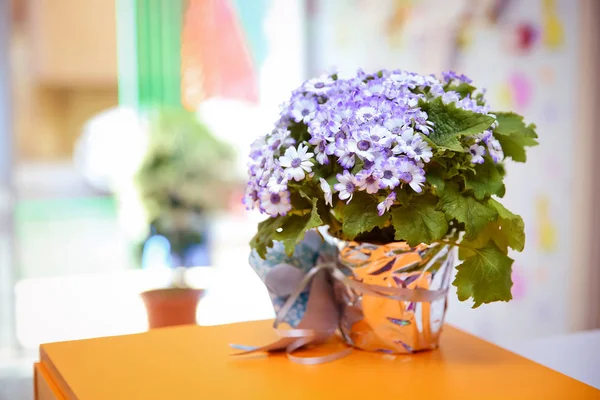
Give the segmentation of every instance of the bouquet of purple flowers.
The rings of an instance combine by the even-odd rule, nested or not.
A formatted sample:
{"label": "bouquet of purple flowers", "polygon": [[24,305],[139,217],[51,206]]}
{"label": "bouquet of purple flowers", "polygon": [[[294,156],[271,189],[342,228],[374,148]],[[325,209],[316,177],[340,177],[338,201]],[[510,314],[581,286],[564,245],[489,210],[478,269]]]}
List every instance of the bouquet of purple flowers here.
{"label": "bouquet of purple flowers", "polygon": [[510,299],[512,261],[507,255],[509,247],[521,252],[525,240],[523,220],[500,205],[497,199],[505,193],[503,161],[508,158],[521,162],[526,160],[525,147],[537,144],[535,126],[525,124],[522,117],[513,113],[491,112],[485,101],[485,91],[476,89],[467,77],[450,72],[440,78],[402,71],[380,71],[370,75],[359,70],[355,77],[343,80],[335,74],[328,74],[306,81],[283,107],[274,131],[256,140],[252,146],[249,163],[249,180],[244,201],[248,209],[257,208],[270,217],[260,223],[251,245],[263,259],[274,241],[282,242],[290,255],[308,230],[327,225],[329,234],[341,240],[382,244],[404,240],[410,245],[442,243],[458,246],[461,264],[454,282],[461,300],[473,297],[475,306],[494,301]]}

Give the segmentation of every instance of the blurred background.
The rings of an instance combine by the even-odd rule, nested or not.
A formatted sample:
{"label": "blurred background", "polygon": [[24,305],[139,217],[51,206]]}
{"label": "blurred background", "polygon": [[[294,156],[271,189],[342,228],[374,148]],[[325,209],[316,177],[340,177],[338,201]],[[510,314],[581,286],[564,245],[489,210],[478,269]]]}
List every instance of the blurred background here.
{"label": "blurred background", "polygon": [[432,73],[453,69],[472,78],[477,86],[486,87],[492,109],[516,111],[537,124],[541,145],[529,151],[527,165],[508,165],[506,206],[524,217],[528,242],[523,253],[514,255],[513,302],[488,305],[474,310],[451,295],[448,322],[506,347],[529,340],[600,327],[599,223],[600,179],[593,152],[600,144],[594,119],[599,101],[600,2],[593,0],[294,0],[0,0],[0,388],[10,389],[2,374],[27,381],[40,343],[139,332],[149,328],[140,292],[179,282],[171,267],[184,266],[188,286],[207,289],[197,311],[198,323],[207,325],[273,317],[266,291],[247,263],[248,243],[261,216],[246,212],[241,204],[248,146],[259,135],[269,131],[278,114],[278,107],[304,79],[335,66],[343,73],[383,68]]}

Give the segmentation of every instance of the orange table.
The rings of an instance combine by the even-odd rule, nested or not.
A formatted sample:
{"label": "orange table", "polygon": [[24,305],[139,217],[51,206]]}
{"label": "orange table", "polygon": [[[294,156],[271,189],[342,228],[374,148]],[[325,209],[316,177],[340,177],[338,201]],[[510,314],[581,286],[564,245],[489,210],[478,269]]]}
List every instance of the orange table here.
{"label": "orange table", "polygon": [[190,326],[160,329],[140,334],[41,345],[40,353],[41,361],[35,365],[36,400],[62,399],[100,400],[166,399],[170,400],[189,399],[383,399],[600,399],[600,391],[449,326],[445,327],[440,350],[408,356],[392,357],[380,354],[355,351],[348,357],[331,363],[309,366],[292,363],[284,355],[258,356],[243,358],[231,357],[228,343],[263,344],[275,337],[268,320],[245,323],[208,327]]}

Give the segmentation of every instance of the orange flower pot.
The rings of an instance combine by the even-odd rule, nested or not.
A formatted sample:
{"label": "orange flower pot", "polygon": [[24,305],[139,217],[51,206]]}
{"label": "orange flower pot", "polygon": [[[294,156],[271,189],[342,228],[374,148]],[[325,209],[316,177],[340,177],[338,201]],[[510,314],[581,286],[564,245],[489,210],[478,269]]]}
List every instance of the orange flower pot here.
{"label": "orange flower pot", "polygon": [[204,290],[188,288],[169,288],[152,290],[141,293],[148,315],[149,329],[171,326],[192,324],[196,324],[196,311],[198,303],[203,294]]}

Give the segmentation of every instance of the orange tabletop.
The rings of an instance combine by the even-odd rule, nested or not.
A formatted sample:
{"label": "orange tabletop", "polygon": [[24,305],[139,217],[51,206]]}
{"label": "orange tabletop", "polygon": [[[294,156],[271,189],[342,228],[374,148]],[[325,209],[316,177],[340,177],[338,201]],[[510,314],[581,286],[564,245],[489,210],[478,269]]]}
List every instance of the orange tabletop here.
{"label": "orange tabletop", "polygon": [[600,391],[452,327],[445,326],[439,350],[395,357],[355,350],[350,356],[334,362],[311,366],[292,363],[282,354],[268,356],[232,357],[229,343],[252,345],[264,344],[275,338],[270,320],[210,327],[189,326],[159,329],[140,334],[41,345],[41,361],[36,366],[36,396],[37,400],[72,399],[88,400],[179,399],[387,399],[600,399]]}

